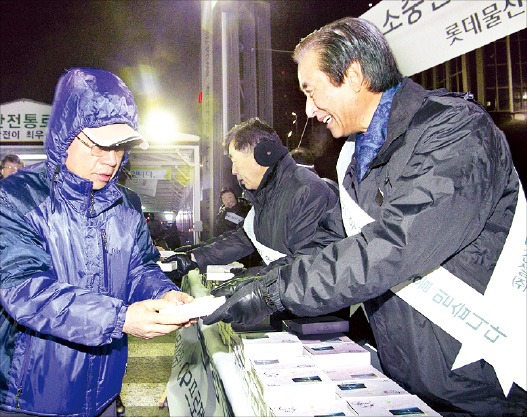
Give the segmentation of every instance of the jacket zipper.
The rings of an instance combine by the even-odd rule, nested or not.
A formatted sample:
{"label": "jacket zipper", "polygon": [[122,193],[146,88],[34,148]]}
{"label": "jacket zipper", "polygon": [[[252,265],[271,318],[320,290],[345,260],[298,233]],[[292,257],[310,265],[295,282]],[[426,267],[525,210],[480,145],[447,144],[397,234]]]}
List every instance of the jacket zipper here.
{"label": "jacket zipper", "polygon": [[20,402],[19,400],[22,393],[22,389],[20,386],[17,390],[16,397],[15,395],[16,404],[16,408],[19,409],[20,409]]}
{"label": "jacket zipper", "polygon": [[21,378],[19,382],[19,386],[17,390],[17,392],[15,396],[16,406],[17,409],[20,409],[20,398],[23,392],[23,382],[25,378],[25,377],[28,373],[28,369],[31,349],[32,339],[30,335],[25,335],[29,340],[28,346],[26,351],[24,355],[23,365],[21,374]]}
{"label": "jacket zipper", "polygon": [[90,207],[89,211],[91,216],[93,217],[95,214],[94,203],[95,205],[94,198],[93,190],[90,195]]}
{"label": "jacket zipper", "polygon": [[[103,279],[101,291],[104,292],[109,292],[108,283],[107,258],[107,235],[105,229],[102,229],[101,232],[102,251],[103,261]],[[90,195],[90,215],[95,217],[95,209],[94,207],[95,203],[93,190]]]}
{"label": "jacket zipper", "polygon": [[108,285],[108,281],[107,260],[107,235],[105,229],[101,229],[102,245],[103,267],[103,286],[104,286],[103,290],[105,291],[109,291]]}

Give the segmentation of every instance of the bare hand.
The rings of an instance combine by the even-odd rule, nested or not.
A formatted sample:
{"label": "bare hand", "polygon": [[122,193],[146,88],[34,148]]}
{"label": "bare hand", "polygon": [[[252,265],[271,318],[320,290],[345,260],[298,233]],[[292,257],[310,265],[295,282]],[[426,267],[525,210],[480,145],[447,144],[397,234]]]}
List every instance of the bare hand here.
{"label": "bare hand", "polygon": [[[186,304],[192,302],[194,299],[194,297],[184,292],[172,290],[164,294],[161,298],[173,303],[180,304],[182,303]],[[196,323],[199,320],[197,319],[192,319],[183,325],[183,327],[187,328]]]}
{"label": "bare hand", "polygon": [[180,303],[189,303],[193,301],[194,297],[184,292],[171,290],[164,294],[161,298],[171,302],[179,304]]}
{"label": "bare hand", "polygon": [[[123,332],[133,336],[145,339],[149,339],[167,334],[182,327],[187,327],[193,324],[185,318],[178,319],[172,315],[159,314],[159,310],[170,305],[171,302],[165,299],[158,299],[156,300],[146,300],[134,303],[129,306],[126,315],[125,322],[123,328]],[[182,299],[188,299],[181,295],[176,297]]]}

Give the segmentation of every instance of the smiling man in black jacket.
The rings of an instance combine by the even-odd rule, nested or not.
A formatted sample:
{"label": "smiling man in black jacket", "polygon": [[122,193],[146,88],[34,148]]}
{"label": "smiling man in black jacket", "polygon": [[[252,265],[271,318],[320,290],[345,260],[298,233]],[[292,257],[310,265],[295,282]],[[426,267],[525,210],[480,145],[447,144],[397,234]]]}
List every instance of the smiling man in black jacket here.
{"label": "smiling man in black jacket", "polygon": [[527,416],[527,397],[525,389],[525,240],[526,220],[525,198],[505,137],[482,107],[475,102],[470,94],[450,93],[446,90],[428,91],[401,75],[385,38],[373,24],[362,19],[346,18],[325,26],[301,40],[294,52],[300,86],[306,97],[306,114],[325,124],[335,138],[348,136],[337,165],[340,190],[340,207],[332,212],[330,225],[344,227],[346,237],[326,247],[317,255],[298,257],[286,266],[273,269],[265,277],[239,288],[222,307],[204,320],[207,325],[217,321],[253,323],[276,311],[286,309],[300,316],[317,316],[352,304],[363,303],[373,331],[384,372],[411,393],[417,394],[443,416]]}

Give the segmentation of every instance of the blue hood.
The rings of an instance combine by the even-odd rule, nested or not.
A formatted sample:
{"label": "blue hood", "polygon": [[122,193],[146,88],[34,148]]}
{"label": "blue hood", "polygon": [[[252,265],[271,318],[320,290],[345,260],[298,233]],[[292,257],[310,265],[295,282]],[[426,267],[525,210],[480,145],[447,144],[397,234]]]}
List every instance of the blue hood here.
{"label": "blue hood", "polygon": [[[62,167],[67,157],[67,150],[74,138],[85,128],[94,128],[117,123],[125,123],[137,131],[139,118],[137,107],[132,93],[121,79],[108,71],[91,68],[74,68],[67,71],[59,80],[56,87],[45,143],[45,147],[47,155],[47,171],[50,179]],[[121,164],[122,167],[129,160],[126,154]]]}

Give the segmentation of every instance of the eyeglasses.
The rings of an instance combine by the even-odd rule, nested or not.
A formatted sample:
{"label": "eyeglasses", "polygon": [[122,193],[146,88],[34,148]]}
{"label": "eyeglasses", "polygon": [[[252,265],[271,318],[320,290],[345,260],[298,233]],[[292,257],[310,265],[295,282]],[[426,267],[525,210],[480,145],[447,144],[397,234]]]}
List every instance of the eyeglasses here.
{"label": "eyeglasses", "polygon": [[16,165],[6,165],[2,168],[5,169],[10,170],[14,172],[16,172],[23,167]]}
{"label": "eyeglasses", "polygon": [[100,146],[94,143],[88,138],[86,139],[90,140],[91,144],[86,142],[78,136],[76,138],[83,144],[90,149],[91,156],[100,157],[106,155],[113,151],[117,157],[122,157],[127,149],[127,145],[121,145],[108,147]]}

